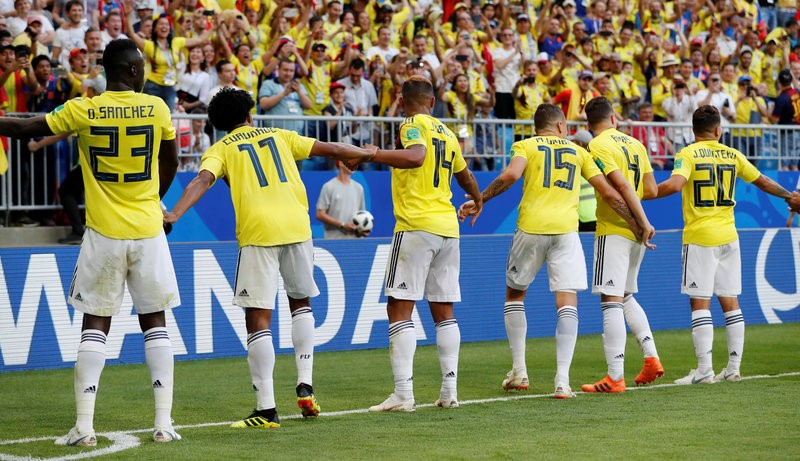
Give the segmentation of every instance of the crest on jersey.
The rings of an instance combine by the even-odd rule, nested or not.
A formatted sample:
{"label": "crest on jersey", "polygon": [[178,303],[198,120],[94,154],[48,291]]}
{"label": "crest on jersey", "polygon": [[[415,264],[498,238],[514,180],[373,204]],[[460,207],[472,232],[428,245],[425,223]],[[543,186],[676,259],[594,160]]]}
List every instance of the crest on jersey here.
{"label": "crest on jersey", "polygon": [[674,163],[674,169],[680,169],[682,164],[682,159],[678,158],[680,159],[676,159]]}
{"label": "crest on jersey", "polygon": [[420,139],[421,137],[420,133],[418,128],[411,128],[406,132],[406,136],[407,140],[413,140]]}

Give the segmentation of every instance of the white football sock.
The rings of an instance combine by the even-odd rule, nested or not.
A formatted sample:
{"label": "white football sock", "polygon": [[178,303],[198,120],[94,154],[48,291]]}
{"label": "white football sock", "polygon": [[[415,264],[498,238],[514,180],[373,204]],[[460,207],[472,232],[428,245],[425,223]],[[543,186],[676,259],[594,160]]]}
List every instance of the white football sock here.
{"label": "white football sock", "polygon": [[457,386],[458,364],[461,337],[459,327],[456,319],[450,319],[439,322],[435,325],[437,337],[437,347],[442,375],[441,395],[448,396],[453,398],[457,398]]}
{"label": "white football sock", "polygon": [[248,362],[253,388],[256,394],[256,399],[257,403],[256,410],[263,410],[275,408],[275,403],[273,387],[273,372],[275,361],[275,354],[272,339],[272,335],[271,330],[265,329],[253,333],[249,335],[247,340],[248,358]]}
{"label": "white football sock", "polygon": [[511,301],[505,303],[504,310],[504,317],[505,325],[512,357],[512,364],[515,374],[527,376],[526,361],[526,350],[527,320],[523,302],[519,301]]}
{"label": "white football sock", "polygon": [[155,427],[168,428],[172,427],[171,411],[173,402],[174,360],[171,342],[165,327],[155,327],[144,332],[144,342],[145,360],[150,373],[155,401]]}
{"label": "white football sock", "polygon": [[608,374],[613,381],[618,381],[624,377],[624,357],[626,338],[626,329],[622,303],[616,302],[602,302],[601,305],[603,316],[603,338],[604,350],[608,367]]}
{"label": "white football sock", "polygon": [[698,372],[702,374],[713,373],[712,358],[713,336],[714,336],[712,316],[710,310],[697,310],[692,312],[692,336],[698,363]]}
{"label": "white football sock", "polygon": [[313,371],[314,335],[315,320],[312,311],[310,307],[303,307],[292,312],[292,339],[298,376],[297,380],[297,384],[304,383],[309,385],[313,385],[312,381]]}
{"label": "white football sock", "polygon": [[729,358],[727,367],[728,371],[735,372],[739,372],[743,351],[745,332],[745,324],[741,309],[724,313],[726,324],[726,332]]}
{"label": "white football sock", "polygon": [[77,416],[76,428],[83,434],[93,432],[93,416],[100,376],[104,367],[106,356],[106,335],[100,330],[87,329],[82,332],[74,372],[74,390],[76,402]]}
{"label": "white football sock", "polygon": [[415,353],[417,341],[413,322],[409,319],[389,324],[390,357],[395,383],[395,394],[400,398],[404,400],[412,399],[414,397],[413,390],[413,361]]}
{"label": "white football sock", "polygon": [[557,321],[555,337],[556,341],[557,363],[556,378],[556,382],[569,385],[569,372],[574,353],[578,330],[578,312],[576,307],[567,305],[560,308],[557,312]]}
{"label": "white football sock", "polygon": [[633,295],[629,295],[624,298],[623,309],[626,321],[629,328],[636,338],[641,348],[645,358],[652,357],[658,358],[658,355],[650,326],[646,315],[644,311]]}

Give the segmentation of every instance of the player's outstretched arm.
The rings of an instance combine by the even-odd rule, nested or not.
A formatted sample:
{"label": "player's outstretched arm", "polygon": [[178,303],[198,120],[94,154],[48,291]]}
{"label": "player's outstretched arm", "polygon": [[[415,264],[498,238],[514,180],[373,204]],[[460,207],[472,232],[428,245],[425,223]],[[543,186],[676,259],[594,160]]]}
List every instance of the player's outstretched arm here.
{"label": "player's outstretched arm", "polygon": [[328,142],[316,141],[313,145],[309,156],[318,156],[342,160],[352,170],[356,168],[361,163],[371,161],[374,157],[378,147],[374,146],[356,147],[351,145],[337,142]]}
{"label": "player's outstretched arm", "polygon": [[160,199],[164,197],[172,183],[176,174],[178,166],[178,153],[176,139],[170,140],[162,140],[160,144],[159,155],[159,191]]}
{"label": "player's outstretched arm", "polygon": [[658,187],[652,172],[644,174],[642,179],[643,193],[643,200],[653,199],[657,197],[658,191]]}
{"label": "player's outstretched arm", "polygon": [[[459,185],[466,191],[467,195],[473,197],[470,215],[473,217],[469,225],[473,225],[482,211],[483,203],[482,195],[479,188],[473,173],[467,168],[465,168],[454,175]],[[464,218],[460,217],[461,211],[459,208],[459,219],[463,221]]]}
{"label": "player's outstretched arm", "polygon": [[213,184],[215,179],[214,175],[207,170],[201,170],[198,174],[187,186],[183,192],[182,196],[170,212],[164,212],[164,221],[168,223],[174,223],[200,199]]}
{"label": "player's outstretched arm", "polygon": [[643,209],[640,201],[634,189],[619,170],[614,170],[606,176],[608,180],[614,188],[622,197],[641,228],[641,234],[639,234],[639,238],[647,248],[654,249],[655,245],[649,243],[649,240],[653,238],[655,234],[655,230],[649,221]]}
{"label": "player's outstretched arm", "polygon": [[681,191],[687,180],[683,175],[673,174],[668,180],[664,181],[657,186],[657,194],[654,198],[661,198],[669,196]]}
{"label": "player's outstretched arm", "polygon": [[0,117],[0,135],[16,138],[27,138],[34,137],[49,136],[54,134],[47,123],[44,115],[30,118],[4,117]]}
{"label": "player's outstretched arm", "polygon": [[762,174],[759,178],[754,181],[753,180],[753,184],[763,191],[769,194],[783,199],[789,201],[794,195],[788,191],[770,178]]}

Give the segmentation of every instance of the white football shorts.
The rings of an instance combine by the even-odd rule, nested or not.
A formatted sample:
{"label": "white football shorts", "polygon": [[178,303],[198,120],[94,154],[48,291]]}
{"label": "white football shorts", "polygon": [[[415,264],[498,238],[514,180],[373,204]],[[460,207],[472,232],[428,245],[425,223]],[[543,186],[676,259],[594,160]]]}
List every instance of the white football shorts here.
{"label": "white football shorts", "polygon": [[233,304],[242,307],[274,309],[279,286],[279,273],[283,281],[284,287],[288,296],[294,299],[300,299],[317,296],[319,291],[313,277],[314,266],[313,257],[313,245],[311,239],[303,242],[269,247],[247,246],[240,249],[237,265]]}
{"label": "white football shorts", "polygon": [[508,257],[506,271],[506,282],[508,287],[518,290],[525,291],[533,281],[543,265],[547,261],[547,271],[549,278],[549,287],[552,292],[559,291],[579,291],[587,289],[587,276],[585,259],[578,232],[558,235],[545,235],[529,234],[517,229],[513,237]]}
{"label": "white football shorts", "polygon": [[738,240],[728,244],[712,247],[707,247],[691,244],[683,244],[682,263],[683,268],[681,283],[681,293],[686,294],[691,297],[710,298],[714,293],[719,297],[735,297],[741,294],[741,258],[739,242]]}
{"label": "white football shorts", "polygon": [[422,231],[403,231],[394,234],[385,276],[385,295],[402,300],[421,300],[424,296],[428,301],[447,303],[461,301],[459,280],[460,258],[459,239],[444,237]]}
{"label": "white football shorts", "polygon": [[637,278],[645,250],[644,244],[618,235],[597,236],[594,241],[593,276],[592,294],[623,297],[627,293],[634,293],[638,292]]}
{"label": "white football shorts", "polygon": [[163,311],[180,305],[180,298],[169,247],[164,233],[152,238],[132,240],[123,240],[108,238],[88,227],[84,234],[69,293],[69,301],[77,310],[87,314],[103,317],[108,317],[118,314],[122,303],[126,282],[137,314],[148,314]]}

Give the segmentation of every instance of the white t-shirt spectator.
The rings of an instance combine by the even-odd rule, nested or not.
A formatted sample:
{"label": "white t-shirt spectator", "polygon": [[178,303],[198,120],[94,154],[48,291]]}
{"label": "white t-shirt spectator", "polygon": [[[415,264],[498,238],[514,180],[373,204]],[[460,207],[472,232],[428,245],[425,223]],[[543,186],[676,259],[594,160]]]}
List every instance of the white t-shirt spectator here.
{"label": "white t-shirt spectator", "polygon": [[521,56],[517,49],[513,47],[507,50],[502,47],[498,47],[492,53],[492,57],[494,61],[505,59],[513,54],[514,56],[504,67],[500,68],[495,64],[493,72],[496,92],[501,93],[512,93],[514,87],[520,75],[520,70]]}

